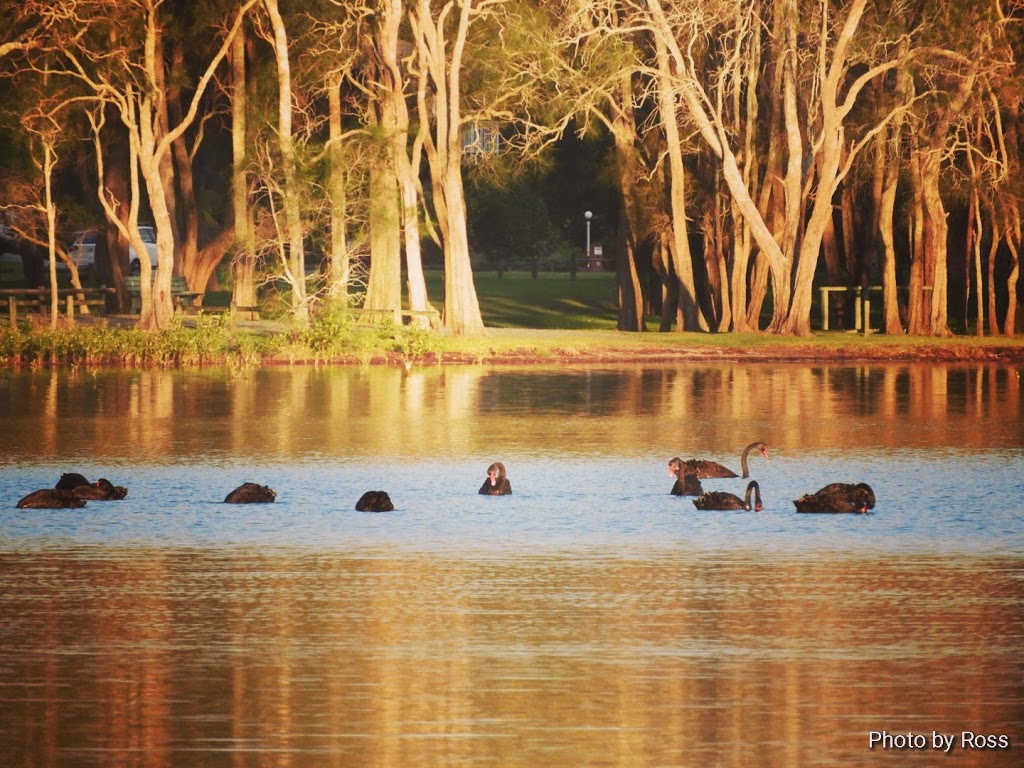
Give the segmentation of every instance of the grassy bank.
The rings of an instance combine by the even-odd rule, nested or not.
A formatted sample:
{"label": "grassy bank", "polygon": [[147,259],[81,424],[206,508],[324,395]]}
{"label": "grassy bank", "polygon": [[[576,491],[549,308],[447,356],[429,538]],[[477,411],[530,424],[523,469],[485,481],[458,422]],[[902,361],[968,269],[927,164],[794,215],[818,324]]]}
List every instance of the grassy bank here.
{"label": "grassy bank", "polygon": [[[50,329],[24,326],[0,329],[0,366],[84,365],[89,366],[160,366],[389,363],[400,364],[473,363],[537,364],[761,360],[792,361],[951,360],[1024,362],[1024,337],[991,337],[917,338],[832,331],[807,338],[780,337],[766,334],[624,333],[614,330],[617,316],[614,276],[607,273],[579,273],[574,281],[564,274],[507,273],[500,279],[492,272],[476,275],[478,295],[488,332],[482,337],[465,338],[388,323],[376,326],[361,325],[344,312],[317,318],[307,327],[296,327],[283,320],[235,321],[225,314],[181,318],[175,328],[148,334],[132,329],[130,321],[99,318],[72,328]],[[430,296],[443,296],[439,273],[428,273]],[[658,327],[653,318],[648,327]]]}

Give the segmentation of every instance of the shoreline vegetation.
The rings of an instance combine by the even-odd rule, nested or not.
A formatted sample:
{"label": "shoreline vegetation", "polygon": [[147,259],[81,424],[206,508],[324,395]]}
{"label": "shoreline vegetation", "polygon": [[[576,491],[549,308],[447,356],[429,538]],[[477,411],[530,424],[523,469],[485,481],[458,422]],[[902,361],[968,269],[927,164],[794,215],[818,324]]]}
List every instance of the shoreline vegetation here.
{"label": "shoreline vegetation", "polygon": [[406,365],[469,364],[524,365],[774,362],[784,363],[955,362],[1024,363],[1024,337],[917,337],[835,331],[814,333],[811,337],[789,337],[764,333],[726,334],[647,331],[640,333],[603,329],[572,329],[488,328],[483,336],[463,337],[390,323],[363,326],[349,317],[298,327],[277,321],[234,321],[226,315],[184,317],[176,327],[165,331],[140,331],[102,316],[55,330],[25,327],[0,329],[0,366],[10,369],[52,367],[245,367],[303,365]]}
{"label": "shoreline vegetation", "polygon": [[[487,332],[481,336],[461,336],[387,322],[368,324],[346,309],[317,313],[305,327],[293,323],[270,301],[261,320],[235,319],[226,310],[231,294],[207,294],[208,311],[178,316],[174,327],[161,331],[136,330],[137,315],[90,315],[77,317],[73,327],[63,317],[57,330],[50,330],[42,315],[21,315],[16,329],[0,324],[0,368],[80,367],[158,367],[330,365],[411,365],[464,364],[527,365],[769,362],[846,363],[926,361],[1024,363],[1024,336],[987,336],[915,337],[839,330],[815,331],[811,337],[781,336],[767,333],[629,332],[616,330],[617,308],[614,273],[580,273],[574,280],[563,274],[506,272],[503,278],[484,271],[475,278]],[[427,275],[436,296],[443,293],[439,275]],[[656,329],[661,318],[649,317],[648,328]],[[822,312],[815,304],[815,318]]]}

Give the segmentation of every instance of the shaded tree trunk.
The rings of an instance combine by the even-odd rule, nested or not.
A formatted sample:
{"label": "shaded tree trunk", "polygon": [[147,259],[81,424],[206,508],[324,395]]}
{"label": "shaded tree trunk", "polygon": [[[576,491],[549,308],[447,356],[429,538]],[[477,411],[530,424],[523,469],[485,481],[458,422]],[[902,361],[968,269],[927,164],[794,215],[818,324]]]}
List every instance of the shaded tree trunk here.
{"label": "shaded tree trunk", "polygon": [[[248,85],[246,81],[246,36],[241,28],[232,42],[231,53],[232,175],[232,203],[234,227],[234,256],[232,262],[232,292],[231,303],[234,312],[239,313],[238,307],[257,307],[255,240],[254,228],[248,206],[248,178],[246,168],[248,164],[247,143],[248,105]],[[244,316],[250,317],[248,309]]]}

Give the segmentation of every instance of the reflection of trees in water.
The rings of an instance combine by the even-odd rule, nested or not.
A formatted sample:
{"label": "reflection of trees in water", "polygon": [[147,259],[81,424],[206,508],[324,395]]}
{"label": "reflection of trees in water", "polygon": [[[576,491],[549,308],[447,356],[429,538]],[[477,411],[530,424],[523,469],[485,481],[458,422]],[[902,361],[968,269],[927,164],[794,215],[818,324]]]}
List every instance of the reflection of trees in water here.
{"label": "reflection of trees in water", "polygon": [[214,452],[235,457],[315,455],[434,459],[457,455],[485,455],[489,463],[502,451],[533,453],[576,451],[648,455],[652,450],[725,459],[736,456],[749,441],[759,438],[784,451],[901,449],[923,447],[986,449],[1019,446],[1024,436],[1018,369],[1004,365],[906,364],[829,366],[781,363],[746,365],[730,363],[624,367],[489,368],[478,366],[395,367],[391,366],[266,368],[234,375],[222,369],[83,372],[34,372],[10,374],[5,382],[12,416],[8,438],[11,455],[59,457],[73,451],[144,461]]}
{"label": "reflection of trees in water", "polygon": [[[331,764],[425,766],[430,765],[793,765],[856,762],[877,714],[892,731],[923,723],[952,733],[977,722],[1002,734],[1019,729],[1019,562],[1011,558],[863,557],[853,554],[784,562],[767,553],[723,559],[667,556],[474,559],[473,554],[293,553],[244,548],[207,551],[126,550],[104,558],[91,554],[0,555],[0,645],[10,684],[0,702],[0,736],[7,735],[13,765],[45,762],[56,753],[84,759],[100,748],[111,763],[161,767],[182,759],[182,748],[195,749],[195,760],[242,762],[270,754],[274,764],[301,764],[303,755]],[[963,753],[959,765],[990,764],[993,758]]]}

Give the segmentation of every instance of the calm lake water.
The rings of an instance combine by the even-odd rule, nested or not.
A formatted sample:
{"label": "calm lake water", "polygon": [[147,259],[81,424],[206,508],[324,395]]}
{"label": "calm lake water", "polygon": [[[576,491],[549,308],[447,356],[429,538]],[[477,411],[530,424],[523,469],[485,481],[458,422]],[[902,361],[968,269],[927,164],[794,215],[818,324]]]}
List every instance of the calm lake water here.
{"label": "calm lake water", "polygon": [[[754,364],[571,368],[302,368],[258,371],[0,372],[0,766],[403,766],[731,766],[1020,765],[1024,751],[1024,420],[1020,367],[948,365],[817,366]],[[766,504],[764,512],[698,512],[690,499],[669,496],[671,456],[713,458],[738,470],[740,449],[757,438],[768,442],[770,456],[749,458]],[[70,470],[128,486],[128,498],[75,510],[17,510],[16,500]],[[879,500],[868,515],[799,515],[791,500],[833,481],[869,482]],[[238,506],[220,503],[243,480],[269,484],[279,493],[275,504]],[[514,495],[484,498],[476,492],[492,460],[506,463]],[[388,490],[397,510],[379,515],[353,510],[363,490]],[[703,480],[705,488],[742,494],[746,480]],[[952,758],[935,749],[939,737],[953,737]]]}

